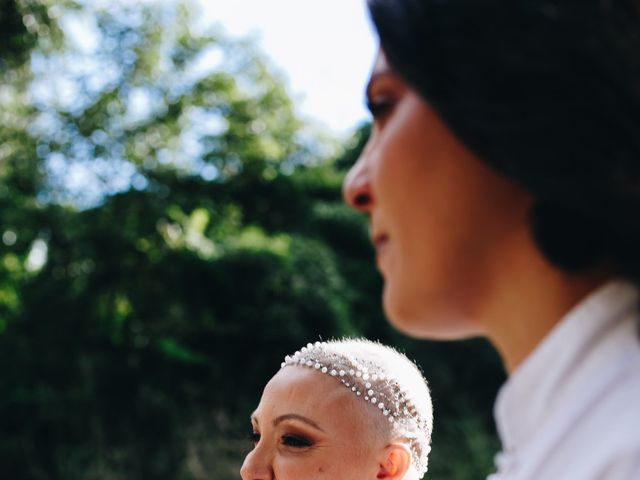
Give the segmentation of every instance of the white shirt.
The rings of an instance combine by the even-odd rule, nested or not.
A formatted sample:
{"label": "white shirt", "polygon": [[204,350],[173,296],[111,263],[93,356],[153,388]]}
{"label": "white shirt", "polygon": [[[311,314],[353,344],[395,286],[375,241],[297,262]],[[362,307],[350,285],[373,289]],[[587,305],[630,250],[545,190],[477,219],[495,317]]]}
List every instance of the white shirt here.
{"label": "white shirt", "polygon": [[640,315],[638,311],[640,297],[635,287],[621,280],[608,283],[589,296],[566,315],[513,373],[500,390],[494,412],[504,451],[496,456],[497,473],[489,476],[490,480],[640,480]]}

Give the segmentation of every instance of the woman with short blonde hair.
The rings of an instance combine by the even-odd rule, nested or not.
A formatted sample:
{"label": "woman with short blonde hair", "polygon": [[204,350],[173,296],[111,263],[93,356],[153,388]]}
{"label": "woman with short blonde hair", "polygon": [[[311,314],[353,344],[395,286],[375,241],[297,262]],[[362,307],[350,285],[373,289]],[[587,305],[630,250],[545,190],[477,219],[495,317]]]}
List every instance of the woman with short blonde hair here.
{"label": "woman with short blonde hair", "polygon": [[390,347],[363,339],[344,339],[307,345],[284,359],[280,369],[267,384],[258,407],[252,416],[254,448],[247,456],[241,470],[242,480],[372,480],[377,479],[400,480],[419,480],[427,470],[432,428],[432,407],[428,385],[417,366],[406,357]]}

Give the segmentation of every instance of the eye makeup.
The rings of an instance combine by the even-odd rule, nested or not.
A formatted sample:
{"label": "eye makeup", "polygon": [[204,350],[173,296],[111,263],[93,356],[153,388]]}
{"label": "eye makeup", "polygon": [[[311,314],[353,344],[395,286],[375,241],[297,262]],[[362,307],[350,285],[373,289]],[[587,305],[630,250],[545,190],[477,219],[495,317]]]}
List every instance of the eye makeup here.
{"label": "eye makeup", "polygon": [[365,102],[367,108],[370,112],[375,122],[380,123],[393,111],[402,92],[398,84],[396,75],[389,70],[383,70],[372,74],[366,89]]}
{"label": "eye makeup", "polygon": [[[312,439],[312,435],[306,433],[302,433],[299,428],[294,425],[288,425],[289,422],[302,422],[305,426],[303,430],[309,428],[324,433],[324,430],[313,420],[304,416],[293,413],[289,413],[275,418],[272,423],[274,428],[284,432],[279,438],[279,443],[284,447],[291,449],[304,449],[312,447],[316,442]],[[252,429],[248,437],[251,442],[255,445],[261,440],[261,435],[258,429],[258,422],[256,417],[252,415]]]}
{"label": "eye makeup", "polygon": [[299,449],[308,448],[314,445],[314,441],[310,439],[303,435],[297,434],[284,434],[281,439],[283,445],[292,448],[297,448]]}
{"label": "eye makeup", "polygon": [[394,101],[390,97],[386,96],[381,98],[367,99],[366,102],[366,106],[369,111],[374,119],[379,119],[391,111],[394,105]]}
{"label": "eye makeup", "polygon": [[259,441],[261,437],[260,433],[254,430],[252,430],[250,434],[248,436],[249,440],[254,444],[257,444]]}

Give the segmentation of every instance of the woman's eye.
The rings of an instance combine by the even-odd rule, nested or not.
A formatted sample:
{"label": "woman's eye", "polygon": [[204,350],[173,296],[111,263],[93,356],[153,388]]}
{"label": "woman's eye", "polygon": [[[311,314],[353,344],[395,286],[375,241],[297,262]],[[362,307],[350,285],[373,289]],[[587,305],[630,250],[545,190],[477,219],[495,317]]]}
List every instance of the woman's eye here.
{"label": "woman's eye", "polygon": [[252,431],[249,436],[250,441],[255,444],[257,444],[261,438],[260,433],[256,432],[257,431]]}
{"label": "woman's eye", "polygon": [[387,97],[382,99],[375,99],[367,100],[367,107],[370,112],[372,116],[375,120],[379,120],[386,115],[392,110],[393,106],[393,101]]}
{"label": "woman's eye", "polygon": [[282,437],[282,443],[286,446],[297,448],[305,448],[310,447],[314,444],[312,441],[306,438],[300,436],[292,435],[286,435]]}

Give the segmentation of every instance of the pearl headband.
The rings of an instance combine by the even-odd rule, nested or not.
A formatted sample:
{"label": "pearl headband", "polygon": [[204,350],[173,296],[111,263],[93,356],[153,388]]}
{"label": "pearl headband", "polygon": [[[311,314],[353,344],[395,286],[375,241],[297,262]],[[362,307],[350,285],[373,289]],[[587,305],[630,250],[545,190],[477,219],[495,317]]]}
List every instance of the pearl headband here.
{"label": "pearl headband", "polygon": [[[427,471],[432,426],[430,397],[427,399],[428,405],[417,408],[406,389],[402,386],[399,380],[392,377],[383,366],[376,362],[357,355],[357,348],[349,348],[347,342],[353,342],[352,345],[367,345],[389,351],[404,363],[413,364],[405,357],[389,347],[363,340],[348,340],[344,342],[339,341],[310,343],[293,354],[286,356],[280,367],[300,366],[312,369],[335,378],[358,397],[374,405],[389,422],[394,434],[408,440],[412,455],[412,463],[421,476]],[[421,381],[427,384],[419,373]],[[406,369],[406,365],[401,366]]]}

